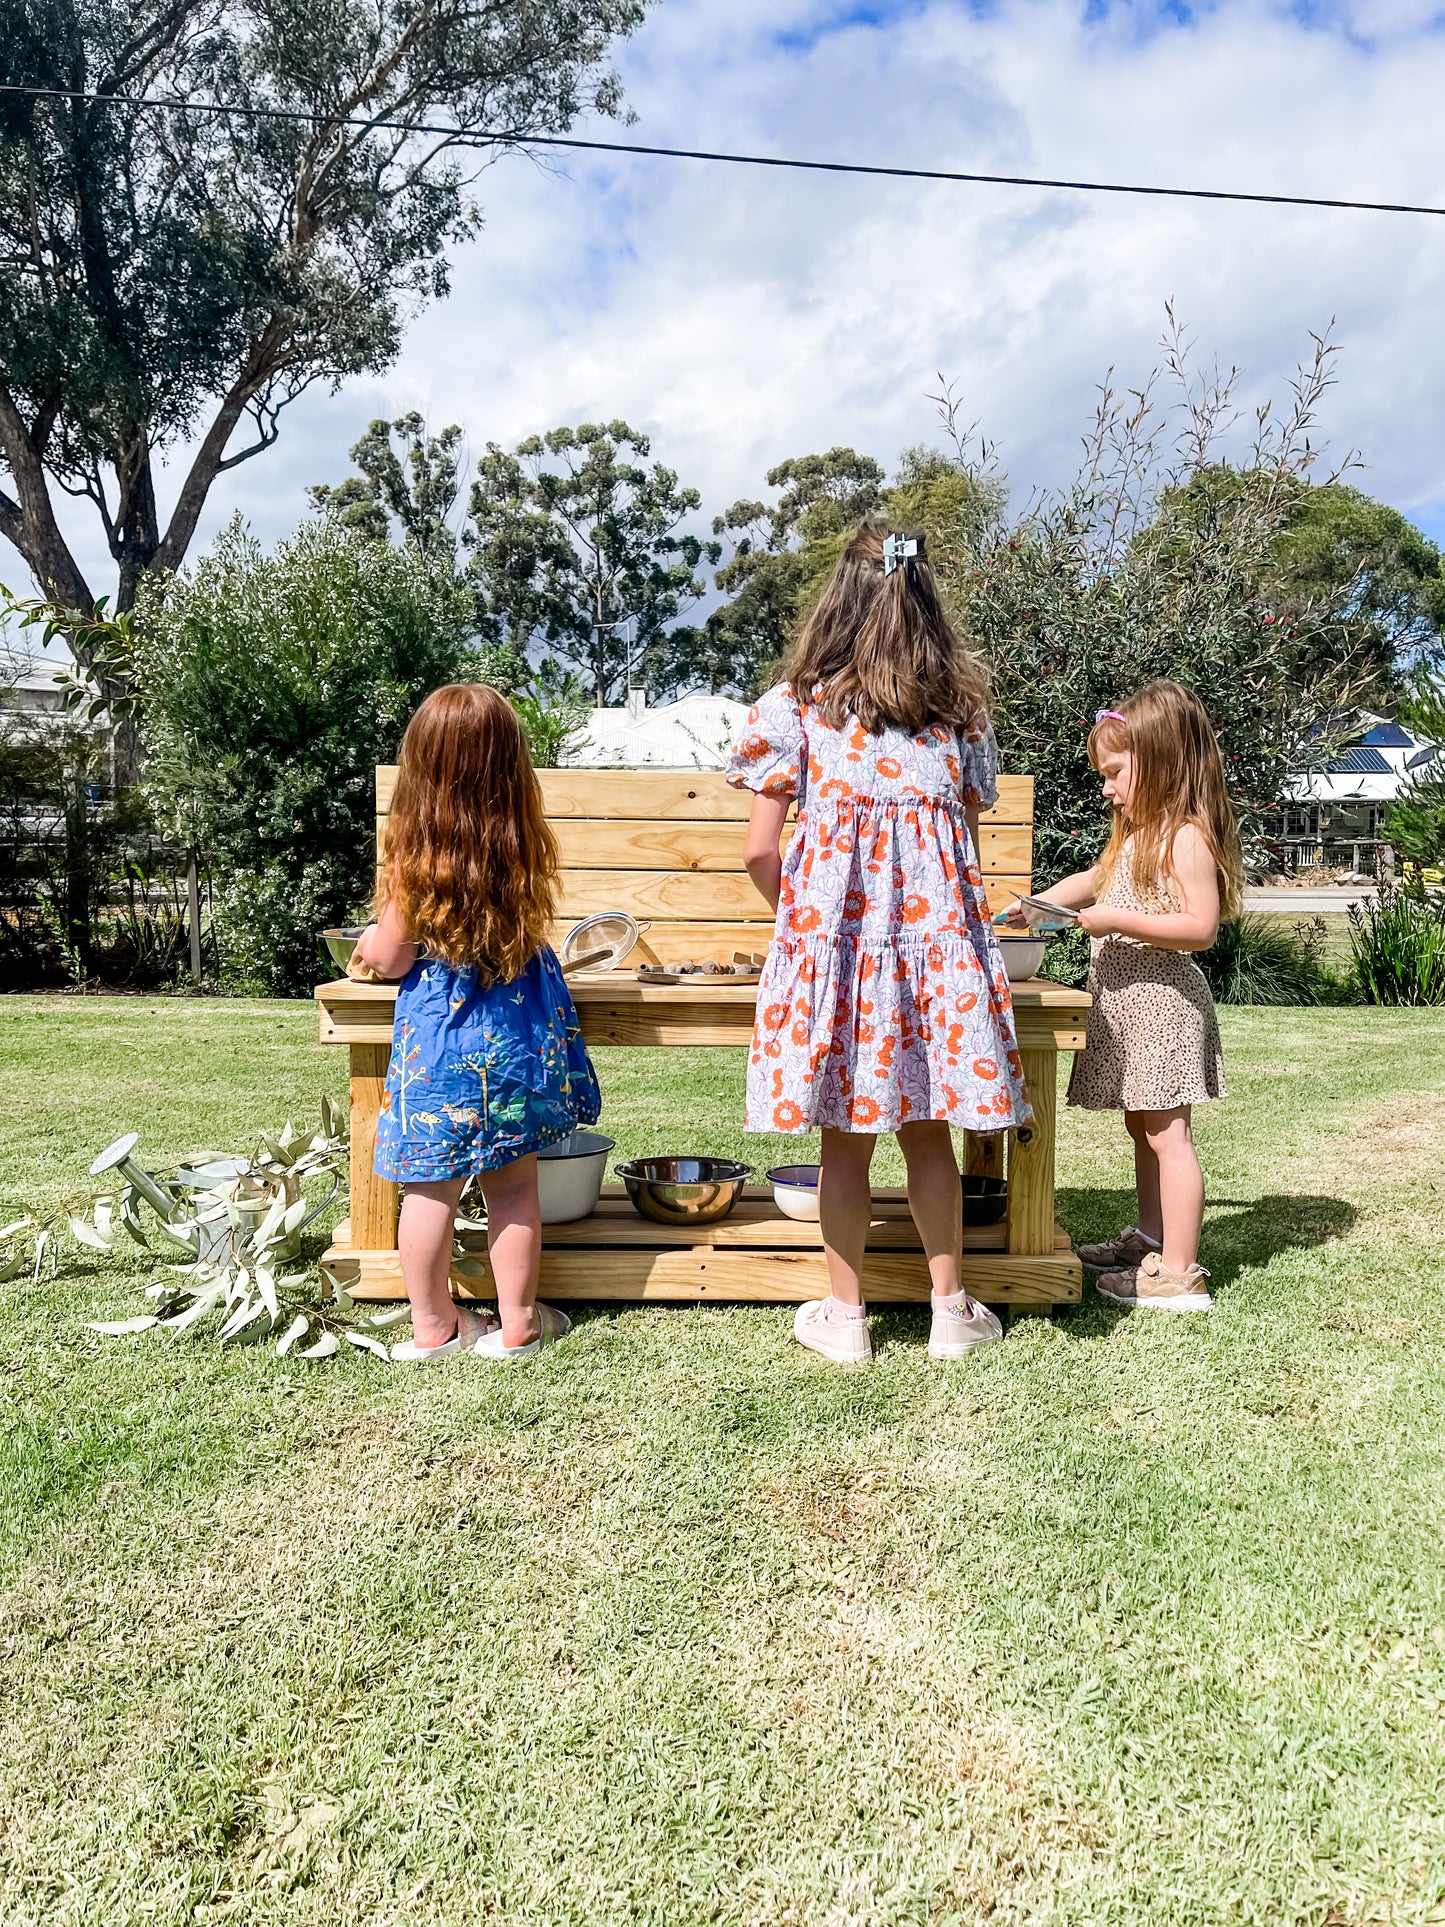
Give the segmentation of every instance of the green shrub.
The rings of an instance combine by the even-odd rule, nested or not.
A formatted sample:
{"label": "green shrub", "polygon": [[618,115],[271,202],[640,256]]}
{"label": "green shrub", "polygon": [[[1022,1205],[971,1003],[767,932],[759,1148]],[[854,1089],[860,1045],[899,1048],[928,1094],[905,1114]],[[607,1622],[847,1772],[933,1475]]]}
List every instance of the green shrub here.
{"label": "green shrub", "polygon": [[1038,973],[1041,978],[1071,988],[1084,988],[1090,965],[1091,944],[1087,934],[1076,926],[1049,939],[1043,963]]}
{"label": "green shrub", "polygon": [[274,996],[302,993],[318,978],[317,929],[344,920],[370,897],[374,859],[374,765],[393,759],[410,715],[430,690],[469,674],[472,601],[450,566],[364,537],[325,516],[304,523],[268,556],[236,520],[197,565],[150,595],[143,606],[141,678],[152,787],[159,811],[187,821],[210,864],[223,986]]}
{"label": "green shrub", "polygon": [[1314,926],[1299,924],[1289,929],[1276,919],[1256,913],[1248,913],[1221,926],[1214,946],[1196,957],[1217,1002],[1234,1005],[1279,1006],[1316,1005],[1326,1000],[1330,981],[1322,966],[1323,924],[1317,919]]}
{"label": "green shrub", "polygon": [[1435,1006],[1445,1004],[1445,893],[1429,891],[1418,885],[1382,885],[1376,899],[1355,904],[1348,911],[1350,941],[1353,954],[1352,981],[1363,1002],[1380,1005]]}

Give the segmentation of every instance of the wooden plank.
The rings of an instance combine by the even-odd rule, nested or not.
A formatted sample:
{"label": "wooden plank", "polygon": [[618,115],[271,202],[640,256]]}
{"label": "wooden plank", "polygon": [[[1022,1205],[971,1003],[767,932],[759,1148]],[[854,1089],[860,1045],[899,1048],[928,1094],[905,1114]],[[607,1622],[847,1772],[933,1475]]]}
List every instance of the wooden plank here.
{"label": "wooden plank", "polygon": [[[543,1239],[547,1248],[580,1248],[630,1245],[663,1248],[709,1246],[763,1249],[821,1249],[819,1224],[766,1216],[766,1241],[762,1235],[763,1215],[743,1216],[750,1204],[773,1213],[770,1187],[748,1186],[740,1203],[729,1217],[710,1225],[690,1227],[656,1225],[642,1218],[632,1207],[620,1185],[608,1185],[594,1214],[573,1224],[543,1226]],[[902,1187],[888,1187],[886,1199],[874,1193],[874,1221],[868,1235],[868,1249],[916,1250],[921,1248]],[[963,1248],[970,1252],[1003,1250],[1004,1227],[1000,1225],[963,1227]],[[351,1253],[350,1219],[342,1218],[333,1230],[332,1255]],[[459,1241],[469,1253],[486,1254],[486,1235],[484,1231],[459,1233]],[[1067,1231],[1055,1225],[1054,1252],[1069,1253],[1073,1248]],[[625,1237],[619,1228],[626,1222],[632,1229]]]}
{"label": "wooden plank", "polygon": [[353,1043],[350,1050],[350,1219],[355,1243],[367,1248],[395,1250],[399,1200],[399,1188],[372,1171],[378,1118],[390,1053],[388,1045]]}
{"label": "wooden plank", "polygon": [[966,1138],[964,1169],[968,1175],[1004,1178],[1004,1141],[1007,1133],[980,1133],[968,1132]]}
{"label": "wooden plank", "polygon": [[[639,1252],[543,1249],[539,1287],[543,1300],[595,1302],[747,1302],[795,1303],[828,1295],[827,1263],[821,1253],[745,1253],[706,1249]],[[1077,1302],[1081,1294],[1081,1268],[1070,1252],[1025,1259],[998,1252],[963,1256],[962,1281],[974,1296],[990,1304],[1047,1305]],[[919,1254],[870,1254],[864,1261],[863,1289],[870,1303],[926,1303],[931,1288],[925,1259]],[[351,1296],[367,1301],[405,1297],[396,1253],[344,1251],[327,1253],[327,1264],[346,1280]],[[453,1271],[453,1287],[459,1297],[493,1297],[488,1276]]]}
{"label": "wooden plank", "polygon": [[[735,822],[602,820],[561,820],[555,824],[564,871],[587,870],[701,871],[742,873],[742,830]],[[1028,874],[1032,861],[1032,829],[1028,826],[980,825],[979,862],[985,876],[1017,876]],[[793,840],[791,831],[783,848]]]}
{"label": "wooden plank", "polygon": [[1052,1050],[1021,1049],[1023,1072],[1034,1114],[1034,1123],[1025,1143],[1017,1133],[1011,1140],[1008,1176],[1008,1248],[1010,1255],[1033,1255],[1050,1250],[1054,1231],[1055,1151],[1057,1089],[1057,1056]]}
{"label": "wooden plank", "polygon": [[[751,810],[752,793],[727,786],[722,771],[606,770],[548,769],[537,772],[550,818],[632,818],[649,820],[670,819],[746,822]],[[1000,775],[998,804],[981,818],[987,824],[1030,824],[1033,819],[1034,780],[1028,776]],[[395,784],[395,766],[376,767],[376,810],[381,817],[389,813]]]}
{"label": "wooden plank", "polygon": [[[641,919],[692,922],[740,921],[771,927],[775,917],[744,872],[699,873],[592,869],[574,869],[561,872],[559,916],[572,921],[604,911],[622,909]],[[1028,875],[984,877],[989,908],[996,913],[1030,890]]]}
{"label": "wooden plank", "polygon": [[720,920],[747,922],[770,930],[775,916],[745,873],[689,873],[611,870],[577,868],[561,872],[559,914],[572,920],[609,910],[624,910],[641,919],[714,922]]}

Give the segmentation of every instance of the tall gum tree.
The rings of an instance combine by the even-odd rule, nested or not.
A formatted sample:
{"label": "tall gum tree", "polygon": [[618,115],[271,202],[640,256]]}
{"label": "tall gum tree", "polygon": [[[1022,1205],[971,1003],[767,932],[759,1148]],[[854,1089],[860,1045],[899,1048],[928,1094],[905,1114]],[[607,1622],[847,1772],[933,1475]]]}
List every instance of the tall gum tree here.
{"label": "tall gum tree", "polygon": [[[99,600],[61,529],[56,490],[92,504],[115,566],[112,608],[129,610],[143,578],[181,564],[215,479],[273,444],[283,408],[311,384],[384,369],[396,355],[406,315],[447,291],[446,249],[480,228],[472,187],[486,159],[533,136],[564,131],[583,112],[620,113],[620,85],[606,63],[608,46],[637,27],[651,0],[107,0],[15,0],[0,39],[0,82],[69,97],[0,91],[0,529],[52,603],[85,617]],[[178,491],[163,515],[155,471],[167,450],[183,450]],[[95,95],[190,102],[188,109],[123,106]]]}

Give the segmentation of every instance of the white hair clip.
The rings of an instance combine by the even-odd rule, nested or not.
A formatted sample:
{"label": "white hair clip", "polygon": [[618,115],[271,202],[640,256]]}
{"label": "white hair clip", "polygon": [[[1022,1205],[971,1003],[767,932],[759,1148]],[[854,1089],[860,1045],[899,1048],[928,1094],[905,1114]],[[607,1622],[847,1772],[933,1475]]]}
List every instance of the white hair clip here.
{"label": "white hair clip", "polygon": [[885,576],[890,575],[905,560],[918,554],[920,545],[917,539],[908,539],[896,534],[890,534],[885,540],[883,546],[883,568]]}

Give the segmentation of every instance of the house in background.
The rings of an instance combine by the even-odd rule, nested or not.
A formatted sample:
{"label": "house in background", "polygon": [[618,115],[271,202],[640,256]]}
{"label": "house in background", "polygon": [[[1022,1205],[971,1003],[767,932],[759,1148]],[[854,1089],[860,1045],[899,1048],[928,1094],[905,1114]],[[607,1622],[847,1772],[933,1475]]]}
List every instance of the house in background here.
{"label": "house in background", "polygon": [[748,705],[725,697],[697,694],[649,710],[644,692],[632,692],[625,707],[593,709],[580,732],[563,748],[560,760],[564,767],[595,768],[722,769],[731,746],[740,736],[748,714]]}
{"label": "house in background", "polygon": [[1314,867],[1344,868],[1361,875],[1389,874],[1394,858],[1385,837],[1389,809],[1412,780],[1445,754],[1445,748],[1394,720],[1361,711],[1353,730],[1324,769],[1299,774],[1290,781],[1274,829],[1283,867],[1288,870]]}

